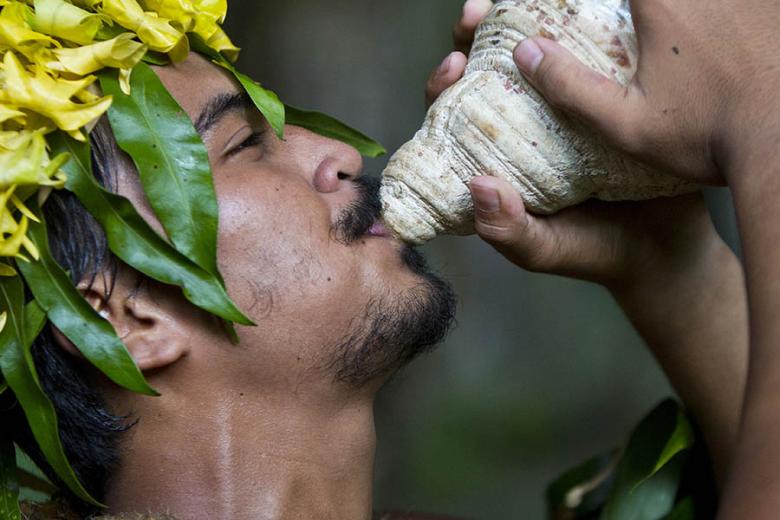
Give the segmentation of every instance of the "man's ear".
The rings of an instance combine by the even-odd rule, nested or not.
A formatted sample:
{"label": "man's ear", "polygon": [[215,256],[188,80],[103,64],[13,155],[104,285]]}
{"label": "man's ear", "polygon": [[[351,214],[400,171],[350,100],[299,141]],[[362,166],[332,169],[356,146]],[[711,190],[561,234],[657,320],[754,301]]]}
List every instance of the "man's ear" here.
{"label": "man's ear", "polygon": [[[77,287],[90,305],[104,318],[110,322],[134,359],[140,370],[145,371],[161,369],[171,365],[188,354],[190,346],[185,336],[177,332],[176,316],[162,305],[152,300],[148,292],[140,282],[139,275],[129,269],[119,269],[113,284],[108,276],[99,274],[94,280],[80,282]],[[74,355],[81,356],[76,347],[59,331],[55,328],[55,338],[62,348]]]}

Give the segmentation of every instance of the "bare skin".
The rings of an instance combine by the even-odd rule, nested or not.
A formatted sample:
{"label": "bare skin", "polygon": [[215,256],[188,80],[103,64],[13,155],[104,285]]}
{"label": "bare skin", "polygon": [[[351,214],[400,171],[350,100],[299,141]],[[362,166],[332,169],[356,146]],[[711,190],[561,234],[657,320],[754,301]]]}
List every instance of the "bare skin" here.
{"label": "bare skin", "polygon": [[[588,123],[624,151],[684,178],[706,183],[727,183],[734,195],[745,259],[745,275],[749,308],[750,363],[738,441],[719,516],[724,519],[774,519],[780,515],[780,356],[776,347],[780,340],[780,252],[780,206],[776,205],[780,187],[780,168],[774,159],[780,142],[780,106],[776,94],[780,85],[780,56],[775,52],[772,41],[780,24],[780,6],[777,2],[716,0],[704,3],[687,0],[646,0],[631,2],[640,45],[639,70],[633,82],[626,88],[588,69],[556,43],[539,37],[526,40],[514,51],[518,67],[551,103]],[[719,400],[725,392],[713,388],[709,400]]]}

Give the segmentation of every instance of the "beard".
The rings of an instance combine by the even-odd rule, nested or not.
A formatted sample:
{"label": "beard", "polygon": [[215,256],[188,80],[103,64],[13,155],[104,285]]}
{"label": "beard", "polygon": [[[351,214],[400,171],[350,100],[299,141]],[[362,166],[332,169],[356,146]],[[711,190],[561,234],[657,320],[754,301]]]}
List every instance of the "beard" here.
{"label": "beard", "polygon": [[[349,333],[344,336],[332,351],[336,353],[328,368],[337,381],[359,387],[383,377],[389,377],[420,354],[427,352],[443,340],[453,323],[456,309],[456,298],[450,285],[431,270],[424,256],[412,246],[404,245],[400,253],[400,263],[419,278],[419,283],[399,294],[375,298],[368,303],[362,316],[355,320]],[[381,211],[379,192],[380,181],[376,178],[360,177],[354,181],[360,196],[353,204],[346,208],[333,226],[332,233],[337,240],[347,244],[363,239],[370,228],[378,221]]]}

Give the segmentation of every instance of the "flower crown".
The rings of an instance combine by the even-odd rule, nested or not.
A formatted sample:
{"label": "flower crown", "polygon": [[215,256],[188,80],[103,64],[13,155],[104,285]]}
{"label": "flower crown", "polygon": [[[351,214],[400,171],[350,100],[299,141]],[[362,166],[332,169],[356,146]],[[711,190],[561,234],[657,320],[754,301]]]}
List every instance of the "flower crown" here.
{"label": "flower crown", "polygon": [[[95,367],[120,386],[139,393],[155,395],[112,327],[84,299],[51,254],[41,207],[53,189],[70,190],[104,229],[109,249],[121,261],[159,282],[180,287],[188,301],[222,319],[231,338],[237,340],[232,324],[253,325],[228,296],[216,263],[217,203],[206,150],[192,123],[149,66],[181,61],[194,49],[231,72],[281,139],[285,123],[297,125],[355,146],[363,155],[376,156],[385,152],[379,144],[327,115],[286,106],[275,95],[234,68],[239,51],[222,29],[228,0],[0,0],[0,272],[0,395],[9,392],[23,409],[38,446],[62,482],[87,503],[101,505],[82,487],[62,450],[54,408],[42,389],[31,353],[31,345],[48,320],[59,329]],[[104,189],[93,176],[88,132],[101,116],[106,113],[119,147],[129,155],[137,167],[141,184],[167,236],[160,236],[141,218],[128,200]],[[7,452],[14,447],[0,437],[0,494],[19,488],[10,480],[16,472]],[[0,514],[11,501],[16,508],[9,517],[18,517],[17,501],[0,500]]]}

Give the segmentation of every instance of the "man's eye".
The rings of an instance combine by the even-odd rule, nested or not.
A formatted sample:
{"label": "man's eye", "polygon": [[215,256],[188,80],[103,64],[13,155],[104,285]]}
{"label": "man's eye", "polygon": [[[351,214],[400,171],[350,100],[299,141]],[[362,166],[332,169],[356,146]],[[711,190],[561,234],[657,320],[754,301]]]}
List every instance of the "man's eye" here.
{"label": "man's eye", "polygon": [[228,156],[232,156],[237,154],[245,150],[262,144],[263,138],[266,131],[256,131],[251,134],[242,142],[237,146],[231,150],[227,154]]}

